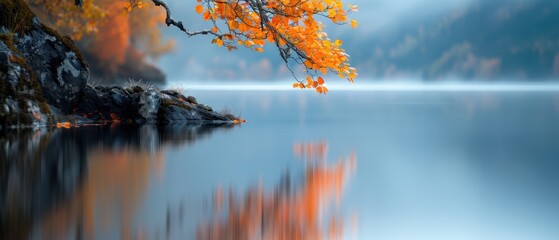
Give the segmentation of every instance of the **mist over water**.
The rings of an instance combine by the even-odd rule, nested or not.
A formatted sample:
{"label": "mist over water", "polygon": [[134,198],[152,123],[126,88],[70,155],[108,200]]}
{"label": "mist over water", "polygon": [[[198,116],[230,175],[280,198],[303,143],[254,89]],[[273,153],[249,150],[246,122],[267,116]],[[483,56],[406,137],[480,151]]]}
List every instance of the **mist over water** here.
{"label": "mist over water", "polygon": [[119,238],[170,239],[221,239],[225,236],[248,238],[258,236],[295,238],[397,239],[556,239],[559,235],[555,227],[559,223],[558,210],[559,192],[554,183],[559,182],[559,124],[559,92],[553,91],[332,91],[325,96],[309,91],[216,91],[191,89],[186,92],[218,110],[226,108],[248,120],[246,124],[213,126],[202,125],[134,126],[124,124],[98,127],[31,130],[2,134],[1,197],[2,233],[10,239],[27,238],[72,239],[81,237],[95,239]]}

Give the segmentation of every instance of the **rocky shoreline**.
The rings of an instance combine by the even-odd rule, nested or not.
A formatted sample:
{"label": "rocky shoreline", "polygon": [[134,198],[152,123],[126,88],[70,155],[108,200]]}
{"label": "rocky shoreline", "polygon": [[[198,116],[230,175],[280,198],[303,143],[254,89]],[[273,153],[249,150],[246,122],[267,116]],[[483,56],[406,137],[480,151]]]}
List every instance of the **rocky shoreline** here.
{"label": "rocky shoreline", "polygon": [[152,123],[239,123],[245,121],[226,112],[216,112],[210,106],[198,103],[193,96],[184,96],[181,92],[173,90],[162,90],[143,84],[127,84],[127,86],[93,86],[87,83],[90,75],[88,64],[70,38],[62,36],[54,30],[42,24],[22,0],[0,0],[0,7],[5,15],[0,18],[0,129],[13,128],[54,126],[69,127],[90,124],[125,123],[137,124]]}
{"label": "rocky shoreline", "polygon": [[198,103],[195,97],[191,96],[185,96],[181,92],[174,90],[159,90],[152,88],[145,89],[140,86],[123,87],[117,86],[107,87],[109,86],[86,86],[82,99],[73,112],[73,116],[81,118],[81,121],[85,123],[95,123],[120,122],[140,124],[149,123],[235,123],[243,121],[229,113],[222,113],[214,111],[209,105]]}

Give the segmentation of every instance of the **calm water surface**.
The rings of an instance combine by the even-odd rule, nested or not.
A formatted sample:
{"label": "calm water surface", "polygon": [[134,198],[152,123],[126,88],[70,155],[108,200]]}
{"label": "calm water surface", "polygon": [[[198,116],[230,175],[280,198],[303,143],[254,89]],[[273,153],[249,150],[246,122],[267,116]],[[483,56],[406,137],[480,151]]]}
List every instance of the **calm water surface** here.
{"label": "calm water surface", "polygon": [[189,91],[201,102],[242,114],[249,122],[240,126],[147,126],[137,127],[122,125],[2,133],[0,140],[3,159],[0,170],[1,195],[0,208],[2,238],[63,239],[259,239],[333,239],[559,239],[559,101],[559,92],[332,92],[325,96],[297,91]]}

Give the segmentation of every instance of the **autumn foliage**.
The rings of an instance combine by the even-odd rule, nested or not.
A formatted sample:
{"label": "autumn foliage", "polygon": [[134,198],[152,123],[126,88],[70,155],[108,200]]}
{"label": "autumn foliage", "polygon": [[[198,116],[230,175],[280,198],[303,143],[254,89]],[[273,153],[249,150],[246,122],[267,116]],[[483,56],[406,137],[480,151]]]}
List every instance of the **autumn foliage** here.
{"label": "autumn foliage", "polygon": [[85,0],[80,8],[74,6],[74,1],[66,0],[26,0],[42,21],[54,28],[64,35],[68,35],[75,40],[80,48],[87,56],[93,70],[102,71],[104,79],[109,78],[121,71],[124,66],[135,65],[139,68],[145,67],[144,58],[149,57],[154,59],[174,49],[174,42],[170,40],[165,41],[159,27],[164,24],[165,14],[163,9],[151,7],[139,9],[140,5],[135,7],[139,10],[132,12],[126,11],[130,4],[129,0]]}
{"label": "autumn foliage", "polygon": [[[202,35],[210,35],[212,43],[232,51],[242,46],[262,53],[266,44],[271,44],[277,48],[281,57],[298,82],[293,84],[293,88],[311,88],[320,93],[328,93],[323,76],[333,74],[352,82],[357,76],[357,70],[349,65],[349,56],[342,47],[343,43],[338,39],[330,39],[324,30],[325,26],[321,19],[336,25],[349,25],[354,28],[358,26],[357,21],[348,18],[349,14],[357,11],[357,6],[344,3],[339,0],[198,0],[192,12],[200,15],[201,19],[210,23],[210,29],[193,30],[185,26],[183,22],[175,20],[171,15],[171,10],[163,0],[98,0],[84,1],[80,10],[70,8],[74,1],[64,0],[45,1],[41,0],[28,0],[34,5],[42,5],[48,14],[55,16],[54,24],[79,39],[84,34],[112,34],[116,31],[127,31],[131,35],[138,33],[136,38],[144,41],[146,48],[165,45],[156,38],[151,37],[159,34],[153,20],[178,28],[189,36]],[[114,16],[115,7],[132,16],[139,12],[151,12],[155,9],[165,10],[158,15],[139,14],[124,27],[122,18]],[[290,65],[295,63],[302,67],[305,79],[296,78],[301,73],[296,73]],[[100,31],[103,22],[108,22],[109,31]],[[110,43],[101,36],[99,43],[104,44]],[[155,52],[160,52],[168,49],[164,47]],[[123,43],[121,38],[114,41]],[[122,58],[109,58],[117,61]],[[151,32],[144,29],[156,29]],[[112,16],[109,20],[105,18]]]}
{"label": "autumn foliage", "polygon": [[[266,1],[258,0],[199,0],[193,11],[202,16],[202,20],[211,22],[213,26],[210,30],[193,31],[185,27],[183,23],[172,18],[169,7],[162,0],[151,0],[155,5],[164,7],[167,11],[166,24],[176,26],[190,36],[203,34],[213,36],[212,43],[226,48],[231,51],[240,46],[244,46],[258,52],[263,52],[266,43],[275,45],[286,64],[291,61],[303,65],[306,76],[305,80],[299,80],[292,86],[296,88],[313,88],[320,93],[325,93],[329,91],[324,85],[324,80],[321,75],[333,73],[352,82],[357,76],[357,70],[349,65],[349,57],[343,49],[341,40],[331,40],[323,30],[325,25],[316,18],[326,19],[335,24],[349,24],[352,28],[357,28],[357,21],[348,19],[349,13],[357,11],[357,5],[345,5],[339,0],[270,0]],[[143,0],[129,0],[131,7],[144,5]]]}

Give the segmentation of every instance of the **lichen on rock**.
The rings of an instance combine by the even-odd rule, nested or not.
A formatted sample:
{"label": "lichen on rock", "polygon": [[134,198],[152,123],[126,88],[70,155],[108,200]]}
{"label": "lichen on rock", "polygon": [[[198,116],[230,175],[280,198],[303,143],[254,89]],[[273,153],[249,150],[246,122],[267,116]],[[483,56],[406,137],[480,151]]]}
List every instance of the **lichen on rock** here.
{"label": "lichen on rock", "polygon": [[140,116],[144,118],[147,122],[152,122],[156,119],[156,115],[158,111],[160,103],[160,97],[158,93],[153,90],[149,90],[139,94],[140,95],[138,105],[138,112]]}
{"label": "lichen on rock", "polygon": [[[51,116],[51,106],[60,109],[62,113],[70,113],[75,106],[82,92],[89,74],[85,61],[79,57],[79,53],[72,42],[65,41],[52,30],[42,25],[23,0],[0,0],[0,8],[2,12],[0,20],[0,79],[0,125],[5,127],[14,126],[44,125],[54,121],[55,117]],[[13,107],[13,102],[17,103],[18,108]]]}

